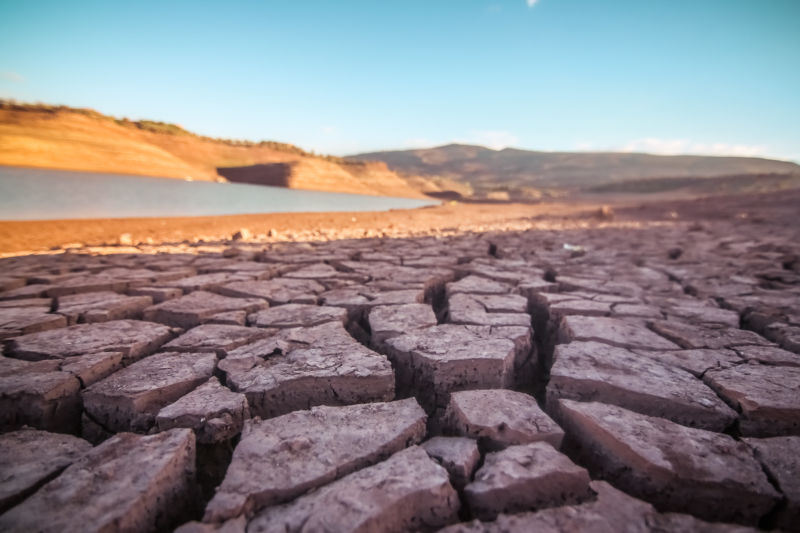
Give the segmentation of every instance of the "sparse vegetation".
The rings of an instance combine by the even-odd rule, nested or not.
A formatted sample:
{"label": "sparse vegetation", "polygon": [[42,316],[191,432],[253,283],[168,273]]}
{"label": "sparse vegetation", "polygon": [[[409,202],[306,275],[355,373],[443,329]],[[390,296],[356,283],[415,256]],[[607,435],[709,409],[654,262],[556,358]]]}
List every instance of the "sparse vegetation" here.
{"label": "sparse vegetation", "polygon": [[131,120],[125,117],[119,118],[109,116],[88,108],[78,108],[62,105],[55,105],[40,103],[26,103],[18,102],[12,99],[0,99],[0,110],[4,110],[20,112],[34,112],[55,114],[62,113],[74,113],[99,119],[110,120],[121,126],[134,128],[158,134],[179,135],[184,135],[207,141],[221,143],[231,146],[251,147],[256,146],[266,147],[273,150],[306,157],[313,157],[340,164],[349,164],[343,158],[327,155],[320,155],[288,143],[264,140],[260,141],[252,141],[236,139],[218,138],[196,134],[185,129],[181,126],[176,124],[151,120]]}
{"label": "sparse vegetation", "polygon": [[424,187],[387,169],[383,163],[369,162],[351,162],[338,157],[317,154],[287,143],[272,141],[255,142],[235,139],[224,139],[198,135],[177,124],[153,120],[136,120],[109,116],[90,109],[82,109],[59,105],[21,103],[11,100],[0,100],[0,142],[12,148],[0,152],[0,165],[21,166],[95,172],[132,174],[204,181],[221,181],[220,169],[228,167],[246,168],[252,174],[258,174],[264,166],[284,164],[292,170],[286,186],[293,188],[405,197],[421,197],[426,190],[439,190],[429,183]]}
{"label": "sparse vegetation", "polygon": [[161,133],[173,135],[192,135],[190,133],[181,127],[175,124],[146,120],[131,122],[124,118],[122,121],[116,120],[117,123],[123,125],[132,125],[142,130],[157,133]]}
{"label": "sparse vegetation", "polygon": [[0,99],[0,110],[5,110],[21,112],[40,112],[54,114],[61,112],[70,112],[96,118],[108,119],[108,117],[94,110],[87,108],[77,108],[61,105],[53,105],[41,103],[22,103],[12,99]]}

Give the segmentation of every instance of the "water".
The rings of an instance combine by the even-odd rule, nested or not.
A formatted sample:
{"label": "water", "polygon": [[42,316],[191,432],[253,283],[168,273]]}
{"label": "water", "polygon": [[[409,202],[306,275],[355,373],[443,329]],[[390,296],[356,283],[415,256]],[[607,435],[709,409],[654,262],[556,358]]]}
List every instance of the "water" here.
{"label": "water", "polygon": [[110,174],[47,170],[0,166],[0,220],[26,220],[225,215],[238,214],[292,212],[378,211],[436,205],[436,201],[299,190],[254,185],[200,182]]}

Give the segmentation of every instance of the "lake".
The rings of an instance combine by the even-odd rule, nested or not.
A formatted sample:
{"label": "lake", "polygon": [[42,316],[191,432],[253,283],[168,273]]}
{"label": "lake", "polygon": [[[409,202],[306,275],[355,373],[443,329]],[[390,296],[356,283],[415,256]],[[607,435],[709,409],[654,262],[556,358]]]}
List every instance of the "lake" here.
{"label": "lake", "polygon": [[323,192],[241,184],[200,182],[190,182],[182,180],[111,174],[36,169],[0,166],[0,220],[38,220],[55,219],[198,216],[289,212],[379,211],[437,205],[438,201]]}

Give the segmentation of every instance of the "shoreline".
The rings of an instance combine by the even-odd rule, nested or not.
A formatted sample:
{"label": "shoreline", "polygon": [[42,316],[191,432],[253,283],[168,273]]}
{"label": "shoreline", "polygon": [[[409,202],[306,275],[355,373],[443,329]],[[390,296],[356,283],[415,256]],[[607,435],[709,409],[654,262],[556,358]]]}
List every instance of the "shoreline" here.
{"label": "shoreline", "polygon": [[598,204],[570,203],[510,204],[448,204],[410,209],[395,209],[387,211],[278,213],[191,217],[173,217],[0,221],[0,256],[94,247],[181,244],[195,244],[203,242],[230,241],[238,232],[243,242],[274,242],[331,240],[376,237],[400,238],[448,233],[503,231],[529,228],[535,219],[540,222],[573,217],[590,216]]}
{"label": "shoreline", "polygon": [[559,230],[606,226],[642,227],[646,225],[732,218],[757,222],[773,218],[781,218],[785,212],[795,212],[800,196],[800,189],[753,195],[727,195],[688,199],[642,198],[609,199],[604,204],[589,198],[531,204],[509,203],[448,203],[436,206],[384,211],[279,213],[216,216],[12,221],[0,221],[0,257],[69,251],[77,253],[144,253],[177,252],[197,253],[204,244],[229,245],[233,242],[256,244],[374,238],[406,238],[533,230]]}

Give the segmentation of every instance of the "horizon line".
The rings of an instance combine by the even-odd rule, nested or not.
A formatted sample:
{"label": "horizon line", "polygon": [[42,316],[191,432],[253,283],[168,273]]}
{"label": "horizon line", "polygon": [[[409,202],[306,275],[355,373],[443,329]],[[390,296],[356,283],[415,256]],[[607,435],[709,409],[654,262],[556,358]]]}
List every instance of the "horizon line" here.
{"label": "horizon line", "polygon": [[63,108],[70,111],[80,110],[93,112],[112,119],[117,120],[136,122],[159,122],[163,124],[177,126],[192,135],[220,141],[248,143],[252,144],[267,143],[276,143],[290,145],[312,155],[324,157],[355,158],[361,155],[368,155],[385,152],[404,152],[422,150],[429,150],[454,146],[461,146],[479,148],[498,152],[506,150],[514,150],[539,153],[562,154],[616,154],[645,155],[659,157],[694,157],[759,159],[791,163],[800,166],[800,158],[794,158],[764,155],[713,154],[698,152],[659,153],[643,151],[617,150],[584,150],[580,149],[564,150],[548,150],[532,148],[522,148],[515,146],[505,146],[501,148],[494,148],[490,146],[453,141],[423,147],[393,148],[346,154],[322,153],[318,152],[314,149],[308,149],[291,142],[269,139],[254,140],[242,138],[231,138],[217,137],[192,131],[177,123],[165,122],[150,118],[130,118],[126,116],[120,117],[103,112],[91,107],[79,107],[66,104],[54,103],[22,101],[10,97],[0,96],[0,105],[7,104],[28,107],[33,107],[37,106]]}

